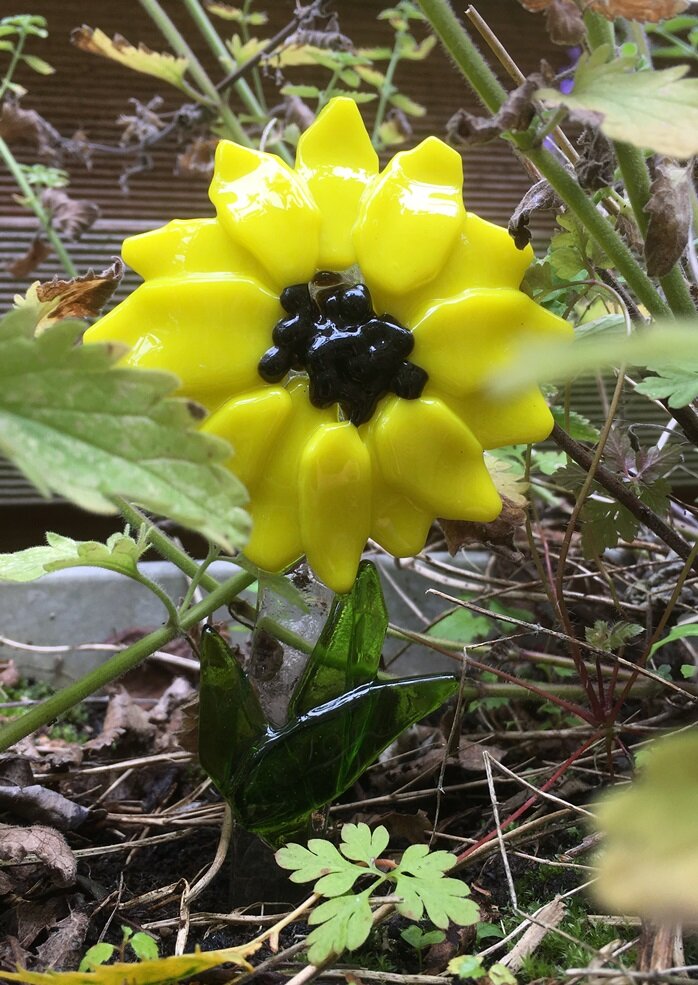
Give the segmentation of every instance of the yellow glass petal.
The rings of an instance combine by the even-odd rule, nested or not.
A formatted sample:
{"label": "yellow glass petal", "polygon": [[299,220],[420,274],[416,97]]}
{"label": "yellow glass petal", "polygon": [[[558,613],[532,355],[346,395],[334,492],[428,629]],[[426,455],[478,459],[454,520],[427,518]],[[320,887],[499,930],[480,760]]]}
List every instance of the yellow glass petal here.
{"label": "yellow glass petal", "polygon": [[490,449],[512,444],[531,443],[545,440],[553,428],[553,418],[544,398],[536,387],[510,398],[497,397],[493,399],[477,391],[460,398],[444,397],[445,401],[465,422],[483,448]]}
{"label": "yellow glass petal", "polygon": [[193,219],[189,220],[174,220],[157,229],[128,238],[123,243],[122,254],[125,262],[146,280],[166,276],[184,276],[194,273],[231,273],[264,281],[266,272],[250,253],[232,240],[217,219]]}
{"label": "yellow glass petal", "polygon": [[518,250],[507,230],[468,212],[452,249],[443,266],[432,280],[416,289],[398,294],[384,293],[373,299],[407,326],[415,324],[436,301],[453,298],[469,288],[502,288],[517,289],[535,256],[529,244],[524,250]]}
{"label": "yellow glass petal", "polygon": [[473,392],[493,371],[510,363],[528,337],[558,339],[572,336],[572,328],[567,322],[538,305],[519,290],[485,288],[465,292],[455,299],[435,304],[413,328],[415,343],[410,359],[427,371],[432,388],[439,392],[447,392],[460,397]]}
{"label": "yellow glass petal", "polygon": [[254,255],[268,272],[275,286],[279,288],[309,280],[316,273],[321,219],[319,210],[313,201],[302,178],[274,155],[245,148],[223,139],[216,148],[215,169],[209,192],[219,219],[233,240]]}
{"label": "yellow glass petal", "polygon": [[441,268],[452,249],[466,215],[462,199],[462,161],[459,154],[437,138],[429,137],[414,149],[396,154],[382,173],[366,191],[354,233],[354,241],[359,262],[369,288],[377,299],[382,292],[397,293],[410,290],[431,280]]}
{"label": "yellow glass petal", "polygon": [[410,557],[420,552],[424,547],[433,519],[433,513],[422,510],[404,495],[385,482],[378,467],[374,467],[372,484],[373,494],[370,537],[395,557]]}
{"label": "yellow glass petal", "polygon": [[368,183],[378,171],[378,156],[373,148],[356,103],[350,98],[338,97],[331,100],[314,122],[301,136],[297,147],[296,168],[305,179],[312,195],[322,214],[322,221],[318,267],[322,269],[342,270],[357,262],[351,232],[358,216],[359,201]]}
{"label": "yellow glass petal", "polygon": [[440,400],[433,398],[410,400],[392,398],[385,402],[384,408],[372,426],[371,436],[383,475],[389,484],[398,489],[425,511],[444,518],[487,522],[495,519],[501,509],[501,501],[483,461],[482,448],[462,421]]}
{"label": "yellow glass petal", "polygon": [[292,403],[291,411],[285,426],[270,444],[271,452],[254,488],[249,509],[253,523],[251,536],[245,551],[250,560],[265,570],[278,571],[288,566],[300,557],[304,550],[299,517],[299,470],[301,458],[307,443],[322,424],[336,422],[336,411],[315,409],[309,402],[307,383],[300,379],[290,384],[287,391]]}
{"label": "yellow glass petal", "polygon": [[300,465],[299,502],[302,539],[308,562],[318,577],[337,594],[349,591],[354,581],[361,555],[369,535],[371,507],[371,465],[370,456],[355,426],[346,421],[319,426],[305,447]]}
{"label": "yellow glass petal", "polygon": [[233,457],[226,463],[251,493],[263,474],[264,469],[277,441],[291,414],[292,402],[288,393],[283,387],[264,387],[230,400],[202,423],[201,430],[221,437],[230,442],[234,450]]}
{"label": "yellow glass petal", "polygon": [[253,281],[229,275],[190,275],[185,279],[180,277],[160,278],[144,284],[85,333],[84,342],[116,341],[132,347],[121,361],[126,365],[171,371],[181,379],[180,393],[200,402],[212,411],[231,397],[261,384],[256,365],[271,343],[272,328],[282,313],[278,298]]}

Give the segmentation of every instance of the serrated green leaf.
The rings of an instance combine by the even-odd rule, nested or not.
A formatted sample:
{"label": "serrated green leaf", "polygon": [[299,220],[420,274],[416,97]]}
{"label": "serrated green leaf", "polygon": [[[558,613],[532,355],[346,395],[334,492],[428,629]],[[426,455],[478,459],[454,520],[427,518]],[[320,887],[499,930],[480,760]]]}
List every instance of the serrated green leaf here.
{"label": "serrated green leaf", "polygon": [[599,436],[599,429],[594,426],[588,419],[581,414],[575,411],[570,411],[566,413],[564,408],[555,406],[550,408],[552,416],[557,424],[565,430],[573,438],[580,441],[595,442]]}
{"label": "serrated green leaf", "polygon": [[357,66],[356,71],[359,76],[368,84],[380,89],[385,81],[385,74],[375,69],[368,66]]}
{"label": "serrated green leaf", "polygon": [[358,878],[366,873],[365,868],[356,866],[341,855],[332,843],[324,839],[310,839],[307,848],[295,843],[290,843],[278,850],[275,856],[278,865],[283,868],[294,870],[290,878],[293,882],[302,883],[318,880],[314,888],[316,894],[332,897],[346,893]]}
{"label": "serrated green leaf", "polygon": [[55,73],[55,68],[42,58],[32,54],[23,54],[21,57],[24,62],[34,71],[45,76],[50,75]]}
{"label": "serrated green leaf", "polygon": [[403,899],[396,907],[399,913],[415,921],[421,920],[425,909],[431,922],[438,928],[446,929],[451,921],[464,926],[476,923],[479,918],[479,909],[473,901],[465,898],[470,894],[469,886],[457,879],[444,877],[443,873],[454,864],[454,856],[446,851],[429,852],[426,845],[412,845],[405,852],[398,866],[390,876],[396,879],[396,894]]}
{"label": "serrated green leaf", "polygon": [[354,950],[362,945],[369,935],[372,925],[372,914],[368,899],[369,890],[358,895],[341,896],[325,901],[313,910],[308,920],[308,924],[316,928],[308,935],[307,942],[309,944],[308,957],[311,963],[318,965],[332,955],[339,955],[345,950]]}
{"label": "serrated green leaf", "polygon": [[419,43],[410,35],[407,43],[400,47],[400,56],[405,59],[415,61],[420,61],[425,59],[433,49],[436,43],[436,37],[433,35],[429,35],[423,41]]}
{"label": "serrated green leaf", "polygon": [[347,823],[343,825],[341,833],[342,843],[340,847],[341,852],[346,858],[357,861],[362,861],[369,865],[373,864],[374,860],[380,857],[387,846],[389,841],[389,835],[387,829],[381,824],[372,831],[367,824],[361,822],[357,824]]}
{"label": "serrated green leaf", "polygon": [[636,391],[657,399],[667,399],[670,407],[677,408],[686,406],[698,397],[698,371],[694,368],[673,365],[660,368],[653,368],[659,375],[649,377],[637,384]]}
{"label": "serrated green leaf", "polygon": [[169,396],[177,380],[168,374],[113,366],[122,350],[112,345],[75,346],[84,324],[74,320],[59,321],[36,337],[32,334],[38,311],[28,304],[0,319],[0,450],[46,495],[54,491],[85,509],[100,513],[117,513],[113,498],[124,497],[201,533],[230,551],[245,544],[250,521],[240,505],[246,500],[242,485],[221,463],[231,456],[228,443],[194,430],[197,419],[189,402]]}
{"label": "serrated green leaf", "polygon": [[144,45],[133,46],[119,34],[110,39],[101,29],[84,25],[71,33],[71,41],[82,50],[117,62],[137,72],[155,77],[180,89],[186,89],[184,79],[189,63],[186,57],[152,51]]}
{"label": "serrated green leaf", "polygon": [[592,113],[606,137],[675,157],[686,159],[698,152],[698,79],[687,79],[688,66],[681,65],[658,71],[650,69],[636,72],[634,58],[623,57],[608,61],[610,46],[602,45],[590,55],[583,54],[578,62],[572,92],[566,95],[552,88],[539,89],[535,95],[547,106],[565,106],[588,121]]}
{"label": "serrated green leaf", "polygon": [[116,949],[115,945],[109,944],[105,942],[100,942],[87,950],[79,965],[79,972],[90,972],[95,970],[98,966],[102,965],[111,959]]}
{"label": "serrated green leaf", "polygon": [[316,86],[300,84],[286,84],[280,89],[281,95],[287,95],[310,99],[315,98],[319,98],[322,94],[320,89]]}
{"label": "serrated green leaf", "polygon": [[586,557],[600,556],[606,549],[615,547],[620,539],[628,542],[633,540],[639,528],[639,521],[623,506],[615,501],[597,500],[587,500],[581,512],[582,526],[582,549]]}
{"label": "serrated green leaf", "polygon": [[625,645],[628,641],[644,631],[644,627],[638,624],[621,621],[612,625],[604,620],[595,620],[593,627],[585,627],[585,639],[591,645],[599,649],[613,651]]}
{"label": "serrated green leaf", "polygon": [[112,534],[105,544],[94,541],[80,542],[48,531],[45,538],[48,544],[8,554],[0,554],[0,580],[22,582],[33,581],[47,573],[71,567],[92,566],[104,568],[132,577],[138,577],[137,561],[149,546],[146,541],[139,543],[129,536],[121,533]]}
{"label": "serrated green leaf", "polygon": [[129,938],[129,946],[136,955],[139,961],[153,960],[157,960],[159,956],[158,946],[156,940],[150,935],[144,932],[138,932]]}

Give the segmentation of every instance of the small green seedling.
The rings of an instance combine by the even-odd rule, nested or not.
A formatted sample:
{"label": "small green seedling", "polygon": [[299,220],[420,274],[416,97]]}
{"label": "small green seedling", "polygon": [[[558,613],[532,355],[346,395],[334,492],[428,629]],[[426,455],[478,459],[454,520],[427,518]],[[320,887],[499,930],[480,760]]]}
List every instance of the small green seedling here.
{"label": "small green seedling", "polygon": [[[399,914],[418,923],[425,913],[436,927],[445,930],[451,922],[464,926],[477,923],[479,916],[478,906],[468,898],[471,890],[461,880],[444,876],[454,863],[455,857],[447,851],[430,852],[426,845],[411,845],[398,863],[382,857],[389,841],[387,829],[381,825],[372,832],[365,823],[343,825],[339,849],[325,839],[311,839],[306,847],[291,842],[276,852],[276,861],[281,867],[292,870],[291,881],[298,883],[315,882],[313,893],[327,898],[313,910],[308,921],[314,928],[307,938],[309,960],[317,965],[332,955],[338,956],[345,950],[355,950],[365,942],[372,927],[371,899],[379,888],[388,884],[390,893],[399,899],[395,907]],[[369,883],[358,892],[354,891],[355,884],[361,878]]]}
{"label": "small green seedling", "polygon": [[157,941],[147,933],[141,932],[134,933],[132,929],[122,925],[123,938],[119,946],[104,942],[100,942],[87,950],[79,966],[79,972],[94,972],[96,968],[109,962],[117,952],[120,963],[125,961],[126,952],[128,947],[134,953],[137,961],[144,961],[155,960],[159,957]]}
{"label": "small green seedling", "polygon": [[484,966],[480,957],[476,955],[461,955],[451,960],[447,966],[447,970],[461,980],[478,980],[486,977],[492,985],[517,985],[517,980],[510,970],[504,965],[500,963],[493,964],[489,969]]}
{"label": "small green seedling", "polygon": [[441,930],[424,931],[418,926],[413,924],[401,932],[401,936],[404,941],[417,951],[420,971],[422,967],[422,962],[423,952],[432,946],[441,943],[445,940],[445,933]]}

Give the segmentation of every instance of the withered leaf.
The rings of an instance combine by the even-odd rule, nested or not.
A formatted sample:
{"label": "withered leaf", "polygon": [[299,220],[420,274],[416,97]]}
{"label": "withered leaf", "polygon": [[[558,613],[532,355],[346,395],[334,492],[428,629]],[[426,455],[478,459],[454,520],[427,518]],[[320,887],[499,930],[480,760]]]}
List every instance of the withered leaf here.
{"label": "withered leaf", "polygon": [[191,177],[211,176],[213,172],[215,149],[218,143],[217,138],[206,138],[198,135],[194,140],[190,142],[182,153],[178,154],[176,161],[176,174]]}
{"label": "withered leaf", "polygon": [[650,189],[650,198],[645,208],[649,221],[645,242],[645,255],[648,275],[660,277],[668,273],[686,249],[690,229],[691,215],[689,168],[681,167],[669,159],[664,158],[657,163],[655,176]]}
{"label": "withered leaf", "polygon": [[546,180],[540,180],[527,191],[514,211],[508,223],[508,232],[513,239],[517,249],[522,250],[531,242],[531,235],[529,224],[532,215],[539,211],[557,209],[561,201]]}
{"label": "withered leaf", "polygon": [[0,137],[9,144],[28,143],[35,146],[40,156],[49,157],[54,157],[56,150],[60,147],[62,140],[60,133],[36,111],[23,109],[15,99],[6,98],[0,107]]}
{"label": "withered leaf", "polygon": [[46,865],[55,881],[64,885],[74,884],[77,868],[76,859],[63,836],[53,828],[36,825],[27,827],[0,825],[0,859],[7,862],[20,862],[30,855],[34,855]]}
{"label": "withered leaf", "polygon": [[496,552],[518,557],[519,553],[514,547],[514,537],[519,528],[525,523],[526,508],[502,496],[503,507],[499,517],[489,523],[479,523],[468,521],[456,521],[439,519],[439,523],[443,530],[449,552],[453,556],[460,548],[472,545],[486,545]]}
{"label": "withered leaf", "polygon": [[95,317],[112,295],[123,276],[123,262],[116,257],[112,264],[100,273],[89,270],[85,275],[67,280],[62,280],[55,277],[50,281],[36,285],[36,297],[40,302],[57,301],[56,307],[50,312],[51,321],[69,317]]}
{"label": "withered leaf", "polygon": [[498,112],[493,117],[478,117],[461,108],[449,120],[446,128],[449,139],[455,146],[487,143],[506,131],[524,131],[530,124],[535,114],[532,98],[541,83],[541,77],[536,73],[511,92]]}
{"label": "withered leaf", "polygon": [[80,826],[85,820],[89,813],[88,809],[70,800],[56,791],[37,784],[23,786],[3,784],[0,788],[0,810],[11,812],[16,817],[49,825],[60,830],[71,830]]}
{"label": "withered leaf", "polygon": [[86,24],[72,31],[71,40],[74,45],[84,51],[110,59],[136,71],[156,77],[179,88],[184,87],[184,77],[189,63],[186,57],[177,57],[167,53],[154,52],[141,43],[136,48],[125,38],[117,33],[112,39],[98,28],[93,29]]}
{"label": "withered leaf", "polygon": [[579,183],[587,191],[592,192],[608,187],[613,184],[615,161],[611,143],[598,128],[585,128],[579,138],[577,143],[580,148],[580,155],[574,166]]}
{"label": "withered leaf", "polygon": [[19,279],[23,279],[29,276],[51,253],[52,249],[49,243],[37,234],[33,239],[25,253],[7,264],[6,268],[12,277]]}
{"label": "withered leaf", "polygon": [[100,212],[98,205],[90,200],[74,199],[62,190],[53,188],[44,190],[41,195],[41,203],[50,214],[52,227],[64,238],[70,240],[77,240],[92,226],[99,216]]}
{"label": "withered leaf", "polygon": [[85,750],[97,751],[109,748],[137,751],[148,747],[156,732],[156,725],[150,722],[147,714],[142,707],[135,703],[128,691],[121,686],[110,698],[101,733],[83,745]]}
{"label": "withered leaf", "polygon": [[574,46],[579,44],[585,36],[586,30],[582,14],[577,4],[572,0],[552,0],[546,11],[546,28],[551,40],[555,44],[566,46]]}
{"label": "withered leaf", "polygon": [[[600,14],[610,20],[620,17],[645,22],[657,22],[674,16],[688,8],[688,0],[591,0],[584,7]],[[531,12],[537,13],[549,8],[557,0],[519,0],[522,6]]]}
{"label": "withered leaf", "polygon": [[89,924],[89,918],[86,912],[74,908],[70,913],[51,928],[49,936],[37,949],[37,959],[41,970],[60,969],[76,966],[82,955],[83,947]]}

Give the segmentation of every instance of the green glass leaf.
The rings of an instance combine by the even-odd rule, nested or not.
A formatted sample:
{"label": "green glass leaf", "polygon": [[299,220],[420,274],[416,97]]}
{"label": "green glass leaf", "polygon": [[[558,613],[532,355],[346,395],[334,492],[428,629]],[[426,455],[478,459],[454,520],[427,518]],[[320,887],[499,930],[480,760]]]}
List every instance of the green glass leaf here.
{"label": "green glass leaf", "polygon": [[383,643],[388,623],[388,617],[377,570],[371,562],[365,561],[360,565],[354,585],[350,593],[335,599],[325,625],[292,698],[289,709],[289,717],[296,717],[304,714],[312,708],[337,698],[346,691],[373,680],[378,670]]}
{"label": "green glass leaf", "polygon": [[199,758],[202,765],[224,797],[229,797],[255,742],[263,737],[267,729],[266,719],[250,682],[230,647],[212,627],[206,626],[202,632],[200,650],[201,669],[199,717]]}
{"label": "green glass leaf", "polygon": [[243,826],[259,834],[273,845],[282,844],[292,834],[302,833],[312,813],[344,792],[403,730],[441,705],[458,687],[458,680],[449,674],[364,685],[310,711],[282,729],[268,733],[268,739],[259,744],[245,765],[245,774],[236,784],[233,796],[233,806]]}

